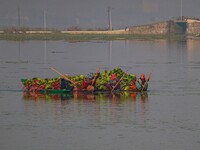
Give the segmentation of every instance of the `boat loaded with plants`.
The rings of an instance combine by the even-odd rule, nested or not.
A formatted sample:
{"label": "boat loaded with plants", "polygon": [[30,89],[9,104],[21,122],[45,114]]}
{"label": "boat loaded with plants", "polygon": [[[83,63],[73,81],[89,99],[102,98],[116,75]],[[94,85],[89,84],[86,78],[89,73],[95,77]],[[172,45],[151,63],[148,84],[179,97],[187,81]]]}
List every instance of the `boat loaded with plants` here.
{"label": "boat loaded with plants", "polygon": [[[95,84],[89,85],[93,87],[93,90],[84,89],[83,86],[83,82],[88,78],[87,75],[83,75],[83,74],[71,76],[62,74],[55,69],[54,68],[50,68],[61,76],[57,77],[51,78],[42,78],[36,77],[29,79],[21,79],[21,81],[23,85],[23,91],[30,92],[51,93],[62,93],[75,91],[86,92],[91,92],[106,91],[110,92],[117,91],[147,91],[148,87],[148,82],[150,78],[150,74],[143,87],[138,81],[135,74],[128,74],[127,71],[124,71],[120,68],[118,67],[111,70],[105,70],[101,72],[99,70],[95,73],[92,74],[93,79],[95,80]],[[118,78],[116,85],[110,89],[109,89],[105,86],[110,83],[112,74],[113,76],[114,74],[117,80]],[[120,85],[120,89],[115,90],[115,86],[117,86]],[[63,81],[67,81],[67,83],[63,88]]]}

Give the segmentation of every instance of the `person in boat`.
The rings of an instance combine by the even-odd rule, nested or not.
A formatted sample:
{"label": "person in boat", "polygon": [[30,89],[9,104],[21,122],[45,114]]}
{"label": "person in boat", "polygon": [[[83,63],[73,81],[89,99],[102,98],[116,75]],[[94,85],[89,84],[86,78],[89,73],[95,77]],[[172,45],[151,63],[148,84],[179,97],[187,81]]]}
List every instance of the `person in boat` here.
{"label": "person in boat", "polygon": [[147,81],[144,74],[141,74],[139,79],[138,79],[136,83],[136,87],[138,91],[146,91],[148,87],[148,83],[149,79],[148,77]]}
{"label": "person in boat", "polygon": [[70,81],[66,80],[63,78],[61,78],[60,90],[61,89],[68,89],[72,91],[74,87],[75,86],[72,86]]}
{"label": "person in boat", "polygon": [[[94,74],[91,72],[92,73],[88,73],[86,77],[83,81],[82,83],[83,91],[93,92],[95,90],[96,78],[94,78]],[[99,76],[98,74],[97,76]]]}
{"label": "person in boat", "polygon": [[130,88],[132,91],[136,91],[137,90],[136,85],[136,81],[137,83],[136,79],[134,79],[130,87]]}
{"label": "person in boat", "polygon": [[116,91],[121,89],[120,83],[118,82],[119,80],[117,78],[116,74],[112,74],[110,78],[110,81],[107,85],[106,83],[106,88],[110,91],[115,90]]}

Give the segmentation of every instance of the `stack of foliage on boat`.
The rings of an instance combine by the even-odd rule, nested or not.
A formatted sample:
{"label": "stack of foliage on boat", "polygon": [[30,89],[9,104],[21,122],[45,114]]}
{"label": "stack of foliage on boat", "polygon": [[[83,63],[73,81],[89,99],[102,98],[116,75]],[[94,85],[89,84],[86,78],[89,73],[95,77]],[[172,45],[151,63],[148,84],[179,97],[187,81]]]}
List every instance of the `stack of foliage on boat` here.
{"label": "stack of foliage on boat", "polygon": [[[105,70],[101,72],[100,71],[100,75],[96,80],[96,84],[95,86],[97,90],[102,91],[106,90],[106,86],[105,85],[110,82],[110,76],[114,73],[119,80],[122,76],[123,77],[120,83],[122,91],[123,90],[129,90],[134,80],[136,80],[136,75],[134,74],[129,74],[118,67],[119,68],[115,68],[112,70]],[[61,77],[53,78],[47,78],[43,79],[41,78],[35,77],[31,79],[21,79],[23,86],[23,90],[28,91],[33,91],[50,90],[60,90],[61,86]],[[86,75],[84,75],[80,74],[82,75],[67,76],[68,80],[69,79],[78,85],[82,85],[83,80],[86,78]],[[77,86],[72,83],[71,82],[71,86]],[[94,74],[95,76],[95,73]]]}

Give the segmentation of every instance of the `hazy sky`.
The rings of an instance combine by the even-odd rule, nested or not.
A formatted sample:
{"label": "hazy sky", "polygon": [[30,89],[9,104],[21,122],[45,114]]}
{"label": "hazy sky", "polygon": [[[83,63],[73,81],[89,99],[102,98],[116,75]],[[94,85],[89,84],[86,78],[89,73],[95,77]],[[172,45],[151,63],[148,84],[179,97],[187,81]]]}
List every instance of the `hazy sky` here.
{"label": "hazy sky", "polygon": [[83,28],[108,28],[108,7],[111,7],[112,24],[114,29],[120,28],[128,26],[132,26],[151,23],[156,22],[167,20],[171,18],[177,17],[181,15],[181,1],[182,1],[182,14],[185,16],[195,17],[200,18],[200,0],[5,0],[0,0],[0,27],[13,26],[18,25],[18,8],[20,8],[20,22],[21,26],[40,27],[44,27],[44,16],[46,16],[46,23],[47,27],[52,28],[57,28],[61,29],[68,28],[72,26],[77,26]]}

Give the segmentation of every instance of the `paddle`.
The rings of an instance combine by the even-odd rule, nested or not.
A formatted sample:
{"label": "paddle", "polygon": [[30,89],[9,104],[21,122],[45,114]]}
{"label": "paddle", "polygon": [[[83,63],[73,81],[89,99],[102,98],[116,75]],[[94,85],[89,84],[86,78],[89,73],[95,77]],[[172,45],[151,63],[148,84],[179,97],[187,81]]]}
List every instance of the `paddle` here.
{"label": "paddle", "polygon": [[63,78],[66,80],[70,81],[72,84],[77,85],[77,83],[71,80],[65,75],[61,73],[54,68],[50,67],[52,68],[49,68],[58,74]]}
{"label": "paddle", "polygon": [[151,72],[150,73],[144,85],[145,86],[143,86],[141,91],[143,92],[144,89],[146,85],[149,81],[151,77],[151,75],[153,71]]}
{"label": "paddle", "polygon": [[92,92],[94,91],[94,87],[93,84],[94,84],[98,74],[100,71],[100,67],[98,65],[98,68],[93,80],[92,81],[91,86],[90,84],[87,88],[87,91]]}
{"label": "paddle", "polygon": [[100,66],[98,66],[98,68],[93,80],[91,85],[93,85],[96,79],[98,74],[100,71]]}
{"label": "paddle", "polygon": [[116,84],[112,89],[111,92],[113,92],[113,91],[121,81],[125,75],[126,73],[127,75],[128,69],[122,76]]}

